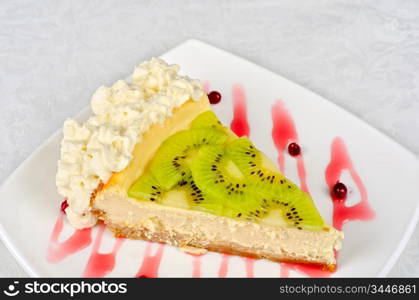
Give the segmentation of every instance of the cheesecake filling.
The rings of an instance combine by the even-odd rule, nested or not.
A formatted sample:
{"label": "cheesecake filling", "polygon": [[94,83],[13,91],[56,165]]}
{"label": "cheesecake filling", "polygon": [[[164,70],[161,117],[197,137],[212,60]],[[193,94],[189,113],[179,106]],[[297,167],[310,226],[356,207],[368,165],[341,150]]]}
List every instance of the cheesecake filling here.
{"label": "cheesecake filling", "polygon": [[136,239],[142,239],[144,235],[148,240],[160,241],[158,237],[165,236],[164,241],[180,248],[187,252],[190,247],[196,248],[213,249],[217,251],[224,249],[239,250],[242,254],[255,255],[261,258],[267,258],[280,261],[293,261],[320,264],[333,267],[336,263],[334,251],[341,249],[341,242],[343,238],[343,233],[333,228],[321,231],[299,230],[295,228],[282,227],[243,221],[202,212],[183,209],[128,198],[123,190],[116,186],[111,188],[106,188],[95,198],[94,208],[108,226],[112,230],[118,235]]}
{"label": "cheesecake filling", "polygon": [[56,183],[59,193],[67,199],[69,205],[65,212],[71,224],[78,229],[90,227],[96,224],[97,220],[90,207],[90,197],[100,183],[106,184],[113,173],[122,171],[127,167],[133,158],[134,146],[142,140],[142,136],[153,124],[162,124],[173,115],[173,110],[189,100],[199,101],[205,93],[200,82],[178,74],[179,69],[178,65],[170,65],[162,60],[154,58],[135,67],[130,83],[120,79],[110,87],[103,86],[97,89],[91,100],[91,107],[94,114],[86,122],[81,124],[72,119],[65,120],[61,145],[61,157],[58,163],[58,169],[56,177]]}

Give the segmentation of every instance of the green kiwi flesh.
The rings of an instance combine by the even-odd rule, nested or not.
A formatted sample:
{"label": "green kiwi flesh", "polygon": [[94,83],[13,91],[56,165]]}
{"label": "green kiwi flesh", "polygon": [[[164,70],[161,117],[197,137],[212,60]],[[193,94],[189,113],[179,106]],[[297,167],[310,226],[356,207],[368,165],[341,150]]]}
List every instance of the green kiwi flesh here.
{"label": "green kiwi flesh", "polygon": [[223,145],[214,145],[210,146],[203,146],[199,151],[197,158],[192,165],[192,175],[198,187],[206,193],[210,197],[223,204],[223,216],[248,220],[253,220],[253,216],[260,214],[263,210],[257,197],[254,196],[254,191],[250,182],[227,155]]}
{"label": "green kiwi flesh", "polygon": [[178,132],[167,139],[161,145],[152,161],[149,169],[160,184],[161,187],[167,190],[173,187],[183,179],[190,176],[190,169],[188,166],[194,158],[198,150],[202,145],[219,144],[224,144],[228,138],[227,134],[223,131],[211,128],[196,128]]}
{"label": "green kiwi flesh", "polygon": [[223,130],[227,129],[226,128],[218,119],[216,115],[210,110],[208,110],[198,115],[192,122],[190,127],[193,128],[209,128],[207,127]]}
{"label": "green kiwi flesh", "polygon": [[169,190],[163,189],[153,175],[149,171],[137,180],[133,184],[128,191],[128,196],[134,198],[152,202],[168,206],[201,211],[218,215],[222,215],[222,206],[220,202],[211,200],[211,198],[204,194],[195,184],[191,176],[182,180]]}
{"label": "green kiwi flesh", "polygon": [[[259,191],[258,195],[262,198],[262,202],[266,205],[268,210],[280,210],[283,218],[292,225],[298,228],[309,228],[313,230],[317,228],[322,228],[326,226],[315,206],[311,197],[292,182],[272,167],[266,162],[267,158],[246,138],[238,138],[227,145],[227,152],[237,166],[245,175],[249,177],[255,188]],[[260,222],[267,223],[272,223],[273,219],[267,217],[266,219],[262,218]]]}

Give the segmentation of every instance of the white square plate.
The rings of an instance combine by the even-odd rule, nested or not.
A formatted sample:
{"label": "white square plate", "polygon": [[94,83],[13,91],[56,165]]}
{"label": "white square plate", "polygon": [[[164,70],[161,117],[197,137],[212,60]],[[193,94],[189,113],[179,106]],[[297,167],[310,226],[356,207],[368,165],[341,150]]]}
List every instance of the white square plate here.
{"label": "white square plate", "polygon": [[[250,127],[250,136],[256,145],[275,161],[277,155],[271,135],[272,125],[271,108],[277,99],[282,99],[295,121],[304,156],[308,187],[322,215],[330,224],[332,220],[332,205],[325,180],[325,170],[330,160],[331,143],[337,135],[344,140],[356,169],[366,187],[370,204],[376,215],[372,221],[354,221],[346,223],[343,228],[345,237],[342,250],[339,255],[338,270],[331,276],[385,276],[399,256],[410,236],[418,218],[417,184],[419,180],[419,164],[415,156],[364,122],[319,96],[285,79],[243,59],[195,40],[189,40],[162,56],[167,62],[181,65],[181,72],[208,81],[211,89],[219,90],[223,95],[223,101],[212,108],[225,124],[230,124],[232,117],[232,86],[238,83],[243,86],[247,97],[247,108]],[[57,132],[32,154],[5,182],[0,191],[0,206],[1,236],[8,248],[31,276],[82,276],[96,236],[97,228],[92,232],[92,243],[87,247],[55,264],[47,262],[46,256],[50,236],[58,215],[61,198],[56,192],[55,181],[56,168],[62,134]],[[141,266],[147,242],[126,240],[117,255],[114,269],[107,276],[134,276]],[[176,248],[165,245],[158,276],[192,276],[194,259]],[[202,257],[201,276],[218,276],[222,254],[209,253]],[[254,275],[279,277],[280,264],[260,260],[254,263]],[[246,260],[238,257],[230,257],[227,276],[246,276]],[[286,155],[286,175],[299,183],[294,159]],[[346,172],[342,178],[352,191],[349,200],[353,203],[359,201],[359,192]],[[107,253],[112,249],[114,238],[106,231],[100,252]],[[63,233],[60,238],[64,240],[73,230],[65,221]],[[87,108],[76,119],[84,121],[91,112]],[[297,272],[291,271],[291,276],[302,276]]]}

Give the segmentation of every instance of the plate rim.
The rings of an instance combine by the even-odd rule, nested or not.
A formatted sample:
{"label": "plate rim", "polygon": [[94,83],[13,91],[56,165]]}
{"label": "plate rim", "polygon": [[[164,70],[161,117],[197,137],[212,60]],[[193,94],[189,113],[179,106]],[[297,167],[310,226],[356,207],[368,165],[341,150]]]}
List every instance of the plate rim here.
{"label": "plate rim", "polygon": [[[187,47],[194,44],[200,47],[204,47],[212,51],[218,52],[228,56],[233,57],[242,63],[249,64],[285,81],[288,84],[304,90],[316,97],[317,100],[332,106],[336,109],[351,116],[367,126],[377,134],[384,138],[398,147],[402,151],[411,156],[419,166],[419,161],[418,156],[385,133],[357,115],[311,90],[297,83],[290,80],[285,77],[251,61],[224,49],[212,45],[195,38],[187,39],[159,56],[164,56],[183,47]],[[386,277],[402,253],[410,239],[419,221],[419,201],[416,205],[415,211],[398,245],[394,250],[385,264],[377,274],[376,277]],[[29,276],[33,278],[41,276],[34,269],[21,252],[12,241],[3,224],[0,218],[0,238],[10,253]],[[22,161],[19,165],[0,185],[0,193],[7,186],[28,163],[32,157],[39,153],[52,140],[62,133],[62,127],[60,127],[44,141],[27,157]],[[89,104],[72,118],[78,118],[89,110]]]}

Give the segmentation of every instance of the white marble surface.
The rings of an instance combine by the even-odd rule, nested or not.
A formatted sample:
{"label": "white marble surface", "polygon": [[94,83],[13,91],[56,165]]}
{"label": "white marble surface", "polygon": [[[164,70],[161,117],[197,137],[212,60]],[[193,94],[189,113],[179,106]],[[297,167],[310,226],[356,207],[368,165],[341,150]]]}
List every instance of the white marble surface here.
{"label": "white marble surface", "polygon": [[[0,0],[0,137],[0,182],[4,181],[11,173],[36,147],[61,126],[64,119],[75,114],[88,104],[90,95],[100,84],[108,84],[127,75],[138,62],[160,54],[188,38],[197,38],[242,56],[302,85],[335,102],[381,130],[418,155],[419,149],[419,1],[277,1],[273,0],[253,1],[120,1],[103,0],[39,1]],[[391,272],[389,276],[419,276],[419,228],[416,229],[408,246]],[[25,276],[25,272],[20,268],[4,246],[0,243],[0,276]],[[396,217],[389,222],[398,222]]]}

